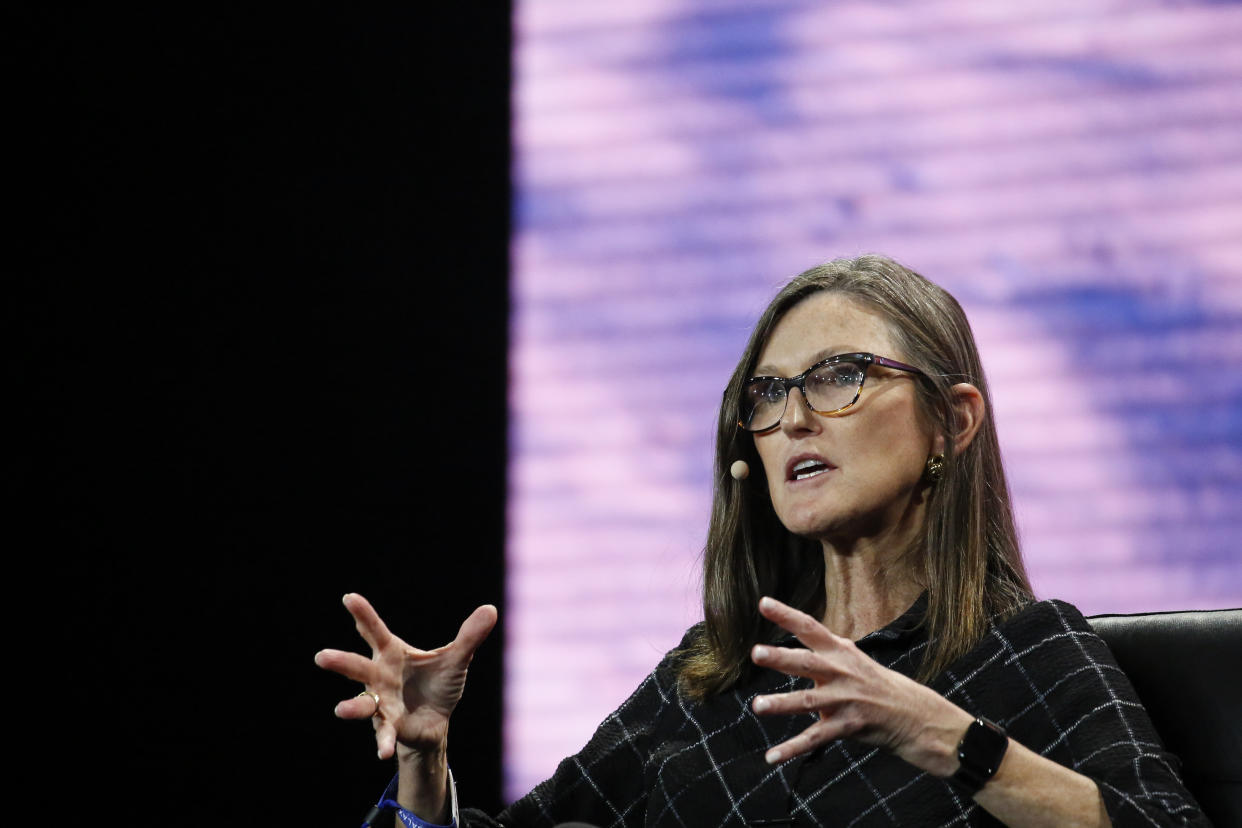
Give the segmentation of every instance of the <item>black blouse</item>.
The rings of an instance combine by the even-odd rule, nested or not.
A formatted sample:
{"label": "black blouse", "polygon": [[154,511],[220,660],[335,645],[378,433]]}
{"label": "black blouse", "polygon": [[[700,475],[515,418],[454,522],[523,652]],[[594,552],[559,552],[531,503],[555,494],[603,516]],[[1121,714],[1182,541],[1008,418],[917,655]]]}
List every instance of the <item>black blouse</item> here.
{"label": "black blouse", "polygon": [[[886,751],[843,738],[778,766],[766,764],[763,752],[813,723],[813,715],[756,717],[750,706],[754,696],[811,687],[811,681],[765,670],[743,685],[699,703],[677,693],[678,648],[667,655],[623,705],[606,719],[582,751],[562,762],[553,776],[494,819],[472,808],[461,811],[461,825],[539,828],[577,819],[597,825],[696,828],[700,826],[903,826],[996,825],[1000,824],[950,783],[918,769]],[[1176,758],[1165,752],[1131,685],[1104,644],[1074,607],[1059,601],[1037,602],[991,630],[978,645],[928,684],[969,713],[996,721],[1020,744],[1096,780],[1114,826],[1209,825],[1178,777]],[[861,649],[885,667],[914,676],[928,642],[921,621],[926,596],[896,621],[856,642]],[[778,643],[799,647],[792,635]],[[699,630],[688,631],[683,648]]]}

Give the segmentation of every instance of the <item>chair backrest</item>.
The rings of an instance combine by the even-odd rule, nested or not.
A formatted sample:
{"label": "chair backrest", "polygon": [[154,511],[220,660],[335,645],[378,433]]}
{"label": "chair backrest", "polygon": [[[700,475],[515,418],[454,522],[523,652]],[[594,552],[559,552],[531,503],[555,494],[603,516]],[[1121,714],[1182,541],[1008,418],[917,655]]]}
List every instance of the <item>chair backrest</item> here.
{"label": "chair backrest", "polygon": [[1242,609],[1095,616],[1088,619],[1095,631],[1104,639],[1137,691],[1166,747],[1182,760],[1183,781],[1216,826],[1242,826]]}

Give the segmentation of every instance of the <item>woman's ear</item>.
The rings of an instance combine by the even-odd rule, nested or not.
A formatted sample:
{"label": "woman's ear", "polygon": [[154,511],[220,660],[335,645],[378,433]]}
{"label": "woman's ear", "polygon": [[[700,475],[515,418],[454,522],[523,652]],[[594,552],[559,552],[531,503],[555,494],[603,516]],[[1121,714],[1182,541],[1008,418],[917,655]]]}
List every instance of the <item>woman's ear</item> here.
{"label": "woman's ear", "polygon": [[[955,428],[953,454],[958,457],[971,443],[987,415],[984,399],[978,388],[968,383],[958,383],[949,390],[953,396],[954,422]],[[943,438],[938,437],[936,443],[937,452],[944,452]]]}

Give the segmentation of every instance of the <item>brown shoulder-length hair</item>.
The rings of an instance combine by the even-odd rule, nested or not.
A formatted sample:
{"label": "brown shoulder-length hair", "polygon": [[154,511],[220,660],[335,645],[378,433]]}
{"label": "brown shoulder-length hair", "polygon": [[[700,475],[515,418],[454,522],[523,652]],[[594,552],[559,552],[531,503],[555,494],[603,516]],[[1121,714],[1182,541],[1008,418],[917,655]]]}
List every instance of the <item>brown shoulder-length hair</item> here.
{"label": "brown shoulder-length hair", "polygon": [[[921,417],[946,440],[944,473],[930,493],[920,553],[929,594],[925,622],[930,641],[917,676],[925,683],[980,641],[991,619],[1008,616],[1033,599],[1021,557],[996,432],[990,413],[991,400],[971,328],[958,302],[945,290],[889,258],[871,255],[836,260],[801,273],[782,288],[761,316],[727,386],[720,409],[716,444],[713,509],[704,556],[704,630],[684,655],[679,679],[684,692],[698,699],[730,689],[754,670],[749,653],[754,644],[775,639],[777,630],[757,613],[758,599],[768,594],[819,618],[826,605],[823,552],[820,543],[791,534],[776,517],[752,435],[737,427],[740,393],[774,327],[790,309],[814,293],[837,292],[886,317],[901,359],[926,372],[915,384]],[[974,439],[959,457],[952,454],[953,434],[957,432],[951,386],[968,381],[980,390],[988,413]],[[738,459],[746,460],[753,472],[746,481],[733,480],[728,469]]]}

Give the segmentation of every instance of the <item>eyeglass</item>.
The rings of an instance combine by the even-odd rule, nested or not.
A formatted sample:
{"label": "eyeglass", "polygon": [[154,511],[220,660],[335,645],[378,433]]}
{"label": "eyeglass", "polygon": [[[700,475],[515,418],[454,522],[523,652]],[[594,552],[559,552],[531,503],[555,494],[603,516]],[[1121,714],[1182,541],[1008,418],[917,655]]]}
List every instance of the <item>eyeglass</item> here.
{"label": "eyeglass", "polygon": [[922,375],[922,370],[898,361],[868,353],[850,353],[831,356],[814,365],[796,377],[755,376],[747,380],[742,389],[738,426],[749,432],[769,431],[779,425],[784,416],[791,388],[800,388],[805,403],[810,410],[822,415],[835,415],[853,406],[859,399],[869,366],[873,364]]}

